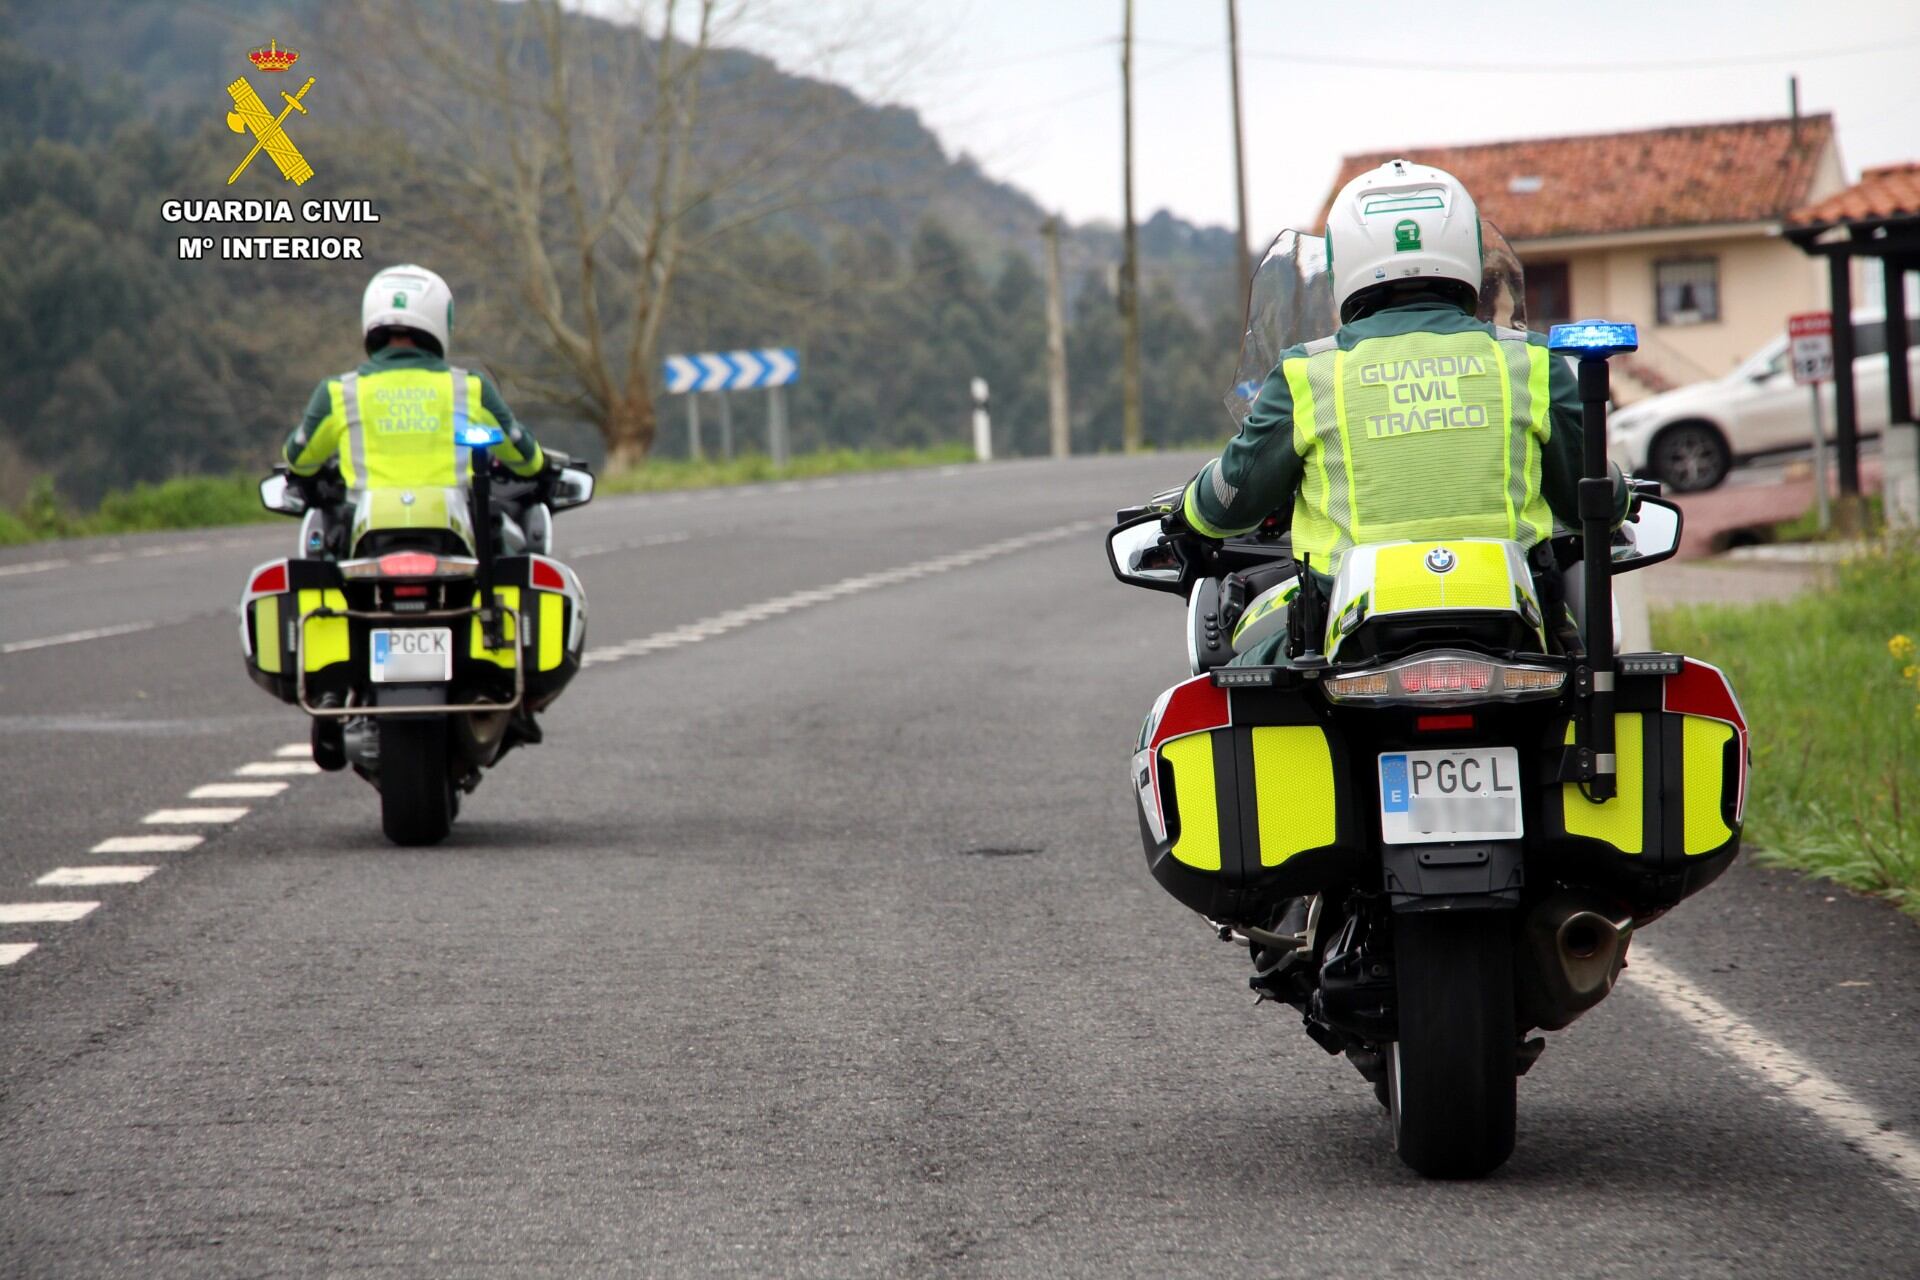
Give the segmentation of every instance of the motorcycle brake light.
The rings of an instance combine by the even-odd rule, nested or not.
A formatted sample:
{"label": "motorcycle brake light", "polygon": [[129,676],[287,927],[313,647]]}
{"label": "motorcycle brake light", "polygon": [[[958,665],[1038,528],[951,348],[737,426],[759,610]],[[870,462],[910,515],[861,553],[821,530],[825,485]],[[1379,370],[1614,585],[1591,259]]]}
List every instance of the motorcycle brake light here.
{"label": "motorcycle brake light", "polygon": [[249,594],[265,594],[282,593],[288,590],[288,573],[286,561],[280,560],[265,566],[256,572],[249,584],[248,590]]}
{"label": "motorcycle brake light", "polygon": [[379,557],[378,565],[382,576],[399,577],[433,576],[437,571],[439,566],[438,558],[430,554],[418,552],[397,552]]}
{"label": "motorcycle brake light", "polygon": [[412,585],[396,585],[393,590],[394,596],[398,598],[412,598],[425,597],[429,591],[425,585],[414,584]]}
{"label": "motorcycle brake light", "polygon": [[1416,730],[1420,732],[1433,732],[1471,730],[1475,725],[1474,715],[1468,714],[1434,715],[1421,715],[1416,718]]}
{"label": "motorcycle brake light", "polygon": [[542,558],[536,556],[531,558],[530,580],[533,587],[546,590],[565,591],[567,585],[564,577],[557,566]]}
{"label": "motorcycle brake light", "polygon": [[1441,693],[1481,693],[1491,686],[1494,672],[1491,664],[1467,659],[1437,659],[1402,666],[1397,674],[1403,691],[1410,694]]}

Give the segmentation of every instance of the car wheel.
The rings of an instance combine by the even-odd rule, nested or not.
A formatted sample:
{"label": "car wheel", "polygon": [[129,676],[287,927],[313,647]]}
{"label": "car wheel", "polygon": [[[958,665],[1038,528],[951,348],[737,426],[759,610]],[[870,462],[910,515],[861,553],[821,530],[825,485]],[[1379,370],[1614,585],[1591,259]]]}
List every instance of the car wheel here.
{"label": "car wheel", "polygon": [[1685,422],[1664,428],[1652,443],[1649,453],[1649,471],[1670,490],[1681,493],[1705,491],[1718,486],[1725,478],[1730,468],[1730,452],[1720,432],[1709,423]]}

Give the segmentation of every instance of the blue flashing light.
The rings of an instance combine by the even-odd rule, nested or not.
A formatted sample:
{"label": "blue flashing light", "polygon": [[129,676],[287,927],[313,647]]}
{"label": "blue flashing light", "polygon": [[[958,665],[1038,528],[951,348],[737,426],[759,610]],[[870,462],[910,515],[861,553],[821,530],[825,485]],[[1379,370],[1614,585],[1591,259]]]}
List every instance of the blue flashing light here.
{"label": "blue flashing light", "polygon": [[1555,352],[1594,358],[1601,358],[1634,351],[1638,348],[1637,327],[1634,323],[1585,320],[1568,324],[1553,325],[1549,333],[1548,347]]}
{"label": "blue flashing light", "polygon": [[471,449],[488,449],[503,443],[506,437],[503,432],[496,427],[483,425],[467,424],[456,429],[456,441],[459,446]]}

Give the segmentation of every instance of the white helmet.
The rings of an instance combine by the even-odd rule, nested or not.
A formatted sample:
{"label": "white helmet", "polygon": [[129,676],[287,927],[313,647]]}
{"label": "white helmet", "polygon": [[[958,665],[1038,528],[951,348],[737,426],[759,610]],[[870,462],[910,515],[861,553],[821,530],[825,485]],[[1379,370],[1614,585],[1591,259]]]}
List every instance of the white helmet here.
{"label": "white helmet", "polygon": [[416,265],[408,264],[387,268],[376,274],[367,287],[362,299],[362,329],[369,353],[376,348],[372,338],[377,329],[405,328],[425,335],[438,345],[438,354],[444,356],[448,349],[453,317],[453,300],[449,286],[437,273]]}
{"label": "white helmet", "polygon": [[1334,197],[1327,216],[1327,238],[1335,304],[1343,323],[1350,319],[1349,301],[1364,290],[1411,280],[1447,280],[1462,283],[1476,299],[1482,283],[1482,254],[1477,203],[1455,177],[1441,170],[1397,158],[1354,178]]}

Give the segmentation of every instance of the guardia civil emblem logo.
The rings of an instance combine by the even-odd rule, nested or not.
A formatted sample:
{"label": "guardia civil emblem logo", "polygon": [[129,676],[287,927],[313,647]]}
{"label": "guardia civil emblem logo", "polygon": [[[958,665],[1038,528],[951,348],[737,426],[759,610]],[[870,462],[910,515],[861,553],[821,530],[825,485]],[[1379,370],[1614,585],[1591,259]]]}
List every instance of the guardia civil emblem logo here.
{"label": "guardia civil emblem logo", "polygon": [[[226,87],[235,108],[225,116],[229,129],[238,134],[251,134],[255,140],[252,148],[226,181],[232,186],[263,148],[285,179],[299,186],[313,176],[313,169],[285,131],[285,123],[291,113],[309,114],[301,102],[316,81],[310,75],[296,93],[280,92],[286,104],[277,117],[272,115],[245,77],[237,78]],[[258,70],[267,73],[284,73],[300,58],[296,51],[279,47],[276,39],[268,46],[250,50],[248,57]]]}

